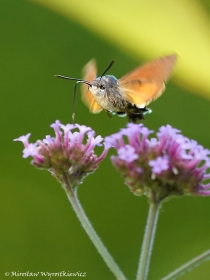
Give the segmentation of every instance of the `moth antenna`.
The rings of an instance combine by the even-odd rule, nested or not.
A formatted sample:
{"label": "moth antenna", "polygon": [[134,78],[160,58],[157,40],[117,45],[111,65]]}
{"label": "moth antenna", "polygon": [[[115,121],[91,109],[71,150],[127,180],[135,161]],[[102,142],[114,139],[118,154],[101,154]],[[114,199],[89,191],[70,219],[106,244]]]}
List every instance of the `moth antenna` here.
{"label": "moth antenna", "polygon": [[59,75],[54,75],[54,76],[59,78],[71,80],[80,81],[87,84],[91,84],[89,82],[81,79],[68,77],[67,76]]}
{"label": "moth antenna", "polygon": [[69,80],[75,80],[76,82],[74,86],[73,104],[72,109],[72,121],[74,125],[75,121],[75,111],[76,95],[76,90],[77,84],[82,83],[84,83],[90,86],[92,86],[91,83],[90,83],[87,81],[81,79],[68,77],[66,76],[59,75],[55,75],[55,77],[56,77]]}
{"label": "moth antenna", "polygon": [[113,59],[107,68],[103,73],[101,76],[101,79],[105,74],[109,69],[110,69],[114,62],[114,61]]}

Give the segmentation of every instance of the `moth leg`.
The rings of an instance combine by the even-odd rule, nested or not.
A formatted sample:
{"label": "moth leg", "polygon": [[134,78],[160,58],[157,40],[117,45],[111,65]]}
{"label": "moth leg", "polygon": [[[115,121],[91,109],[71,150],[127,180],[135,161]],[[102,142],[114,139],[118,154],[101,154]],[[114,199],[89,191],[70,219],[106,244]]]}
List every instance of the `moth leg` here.
{"label": "moth leg", "polygon": [[110,119],[112,118],[111,114],[110,113],[108,110],[104,109],[104,110]]}

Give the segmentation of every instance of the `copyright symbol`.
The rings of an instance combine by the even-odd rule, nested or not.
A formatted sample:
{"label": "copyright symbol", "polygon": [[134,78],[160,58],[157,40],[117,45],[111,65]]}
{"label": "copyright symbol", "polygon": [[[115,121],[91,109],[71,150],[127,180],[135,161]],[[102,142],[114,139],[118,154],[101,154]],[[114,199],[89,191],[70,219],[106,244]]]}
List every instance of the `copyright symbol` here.
{"label": "copyright symbol", "polygon": [[10,272],[5,272],[5,276],[9,276],[10,274]]}

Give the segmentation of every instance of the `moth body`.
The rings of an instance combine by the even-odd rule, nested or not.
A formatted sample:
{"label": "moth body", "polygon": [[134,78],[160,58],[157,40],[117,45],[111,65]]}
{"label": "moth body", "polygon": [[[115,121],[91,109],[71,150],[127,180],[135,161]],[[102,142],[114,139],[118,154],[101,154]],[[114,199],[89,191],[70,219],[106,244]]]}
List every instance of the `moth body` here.
{"label": "moth body", "polygon": [[83,92],[82,99],[89,108],[90,112],[97,114],[103,110],[122,116],[127,115],[129,121],[136,122],[143,119],[145,114],[152,111],[146,107],[146,106],[159,97],[165,89],[165,83],[172,71],[176,61],[176,55],[172,54],[149,62],[135,69],[131,72],[118,79],[111,75],[104,75],[97,77],[97,69],[95,61],[93,60],[86,64],[83,70],[83,81],[87,81],[89,84],[83,84]]}

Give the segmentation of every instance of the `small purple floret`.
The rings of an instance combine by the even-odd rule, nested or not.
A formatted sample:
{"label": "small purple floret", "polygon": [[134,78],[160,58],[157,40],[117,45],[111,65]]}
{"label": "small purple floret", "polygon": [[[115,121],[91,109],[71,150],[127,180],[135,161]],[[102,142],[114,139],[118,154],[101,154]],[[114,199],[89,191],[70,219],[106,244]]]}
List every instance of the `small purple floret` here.
{"label": "small purple floret", "polygon": [[21,136],[18,138],[14,139],[14,141],[19,141],[23,143],[24,147],[27,147],[29,143],[28,144],[29,137],[32,135],[29,133],[26,135]]}
{"label": "small purple floret", "polygon": [[135,153],[135,149],[131,146],[129,145],[125,145],[125,146],[118,149],[118,152],[119,158],[128,162],[131,162],[137,159],[138,157],[139,156]]}
{"label": "small purple floret", "polygon": [[37,153],[37,144],[35,143],[29,143],[25,149],[24,147],[23,154],[23,158],[28,158],[26,157],[32,156],[32,157],[36,155]]}
{"label": "small purple floret", "polygon": [[167,156],[159,156],[154,160],[150,160],[149,163],[148,163],[151,168],[152,166],[152,173],[157,174],[163,173],[161,172],[169,169],[169,161]]}

